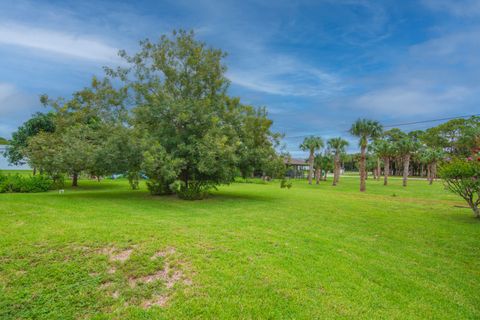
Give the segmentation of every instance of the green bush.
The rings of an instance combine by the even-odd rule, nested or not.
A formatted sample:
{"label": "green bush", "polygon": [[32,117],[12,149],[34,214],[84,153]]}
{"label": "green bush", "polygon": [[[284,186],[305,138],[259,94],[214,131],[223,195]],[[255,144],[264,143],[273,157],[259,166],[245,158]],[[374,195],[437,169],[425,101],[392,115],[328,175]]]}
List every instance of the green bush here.
{"label": "green bush", "polygon": [[45,192],[51,189],[54,184],[53,180],[47,177],[42,175],[32,176],[27,177],[18,175],[2,175],[0,172],[0,193],[26,193]]}
{"label": "green bush", "polygon": [[285,188],[290,189],[292,186],[292,182],[284,178],[284,179],[281,180],[280,186],[281,188]]}
{"label": "green bush", "polygon": [[207,184],[195,181],[193,182],[189,182],[188,187],[186,185],[183,181],[177,180],[170,185],[170,189],[177,194],[178,197],[185,200],[199,200],[204,199],[210,195],[209,191],[215,188],[214,186]]}
{"label": "green bush", "polygon": [[164,180],[150,179],[146,181],[146,184],[148,189],[152,195],[166,195],[171,194],[173,193],[168,185]]}
{"label": "green bush", "polygon": [[459,195],[466,201],[474,213],[475,217],[480,218],[480,212],[479,208],[480,202],[480,158],[476,159],[470,157],[466,160],[460,159],[456,159],[452,161],[442,164],[439,171],[439,175],[443,180],[446,186],[450,191]]}

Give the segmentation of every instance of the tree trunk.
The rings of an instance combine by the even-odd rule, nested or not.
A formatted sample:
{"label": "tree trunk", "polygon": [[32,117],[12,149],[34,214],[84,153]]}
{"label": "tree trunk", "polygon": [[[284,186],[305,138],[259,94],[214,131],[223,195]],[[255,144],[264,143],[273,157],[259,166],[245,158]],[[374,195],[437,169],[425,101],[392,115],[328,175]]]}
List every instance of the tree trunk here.
{"label": "tree trunk", "polygon": [[390,169],[389,167],[390,165],[390,159],[389,157],[385,157],[384,160],[384,185],[386,186],[388,183],[388,177]]}
{"label": "tree trunk", "polygon": [[361,146],[361,150],[360,167],[360,191],[362,192],[366,191],[366,146]]}
{"label": "tree trunk", "polygon": [[312,182],[313,173],[314,169],[313,166],[314,160],[314,156],[313,152],[311,152],[309,158],[309,167],[308,182],[311,186]]}
{"label": "tree trunk", "polygon": [[407,182],[409,171],[409,169],[410,155],[406,155],[404,158],[403,165],[403,186],[405,187],[407,186]]}
{"label": "tree trunk", "polygon": [[339,155],[337,154],[335,154],[334,163],[334,174],[332,186],[336,186],[338,181],[339,181],[338,177],[339,173]]}
{"label": "tree trunk", "polygon": [[73,173],[72,178],[72,187],[77,187],[78,185],[78,173]]}
{"label": "tree trunk", "polygon": [[380,180],[381,170],[380,159],[381,158],[377,157],[377,174],[376,172],[377,176],[377,180]]}
{"label": "tree trunk", "polygon": [[35,177],[36,173],[36,167],[33,167],[33,174]]}
{"label": "tree trunk", "polygon": [[321,178],[321,169],[319,168],[317,168],[315,173],[316,181],[316,185],[317,183],[318,185]]}

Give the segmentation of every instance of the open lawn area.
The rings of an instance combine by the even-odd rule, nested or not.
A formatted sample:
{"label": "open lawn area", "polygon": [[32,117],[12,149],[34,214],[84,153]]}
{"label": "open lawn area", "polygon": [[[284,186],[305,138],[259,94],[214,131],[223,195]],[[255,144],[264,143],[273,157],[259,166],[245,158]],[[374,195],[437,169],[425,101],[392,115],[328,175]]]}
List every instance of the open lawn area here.
{"label": "open lawn area", "polygon": [[332,187],[330,181],[310,186],[304,181],[295,181],[291,190],[279,189],[279,181],[266,184],[237,183],[219,188],[210,199],[199,201],[183,201],[173,196],[151,197],[143,184],[140,191],[132,191],[125,180],[96,182],[81,180],[78,189],[66,188],[64,194],[53,192],[33,194],[0,194],[0,319],[118,319],[137,318],[296,319],[336,318],[355,319],[441,319],[480,318],[480,222],[458,197],[445,191],[439,181],[430,186],[424,181],[410,181],[408,188],[402,188],[400,179],[393,179],[386,188],[381,181],[367,180],[367,193],[358,192],[358,178],[342,179],[337,187]]}

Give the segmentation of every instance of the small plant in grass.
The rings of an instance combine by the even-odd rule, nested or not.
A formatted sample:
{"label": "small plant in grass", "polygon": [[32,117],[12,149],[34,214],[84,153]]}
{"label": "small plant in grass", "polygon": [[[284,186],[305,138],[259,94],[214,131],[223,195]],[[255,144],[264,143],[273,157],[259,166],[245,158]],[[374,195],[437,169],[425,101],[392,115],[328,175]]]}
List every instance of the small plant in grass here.
{"label": "small plant in grass", "polygon": [[476,218],[480,218],[480,211],[479,207],[480,203],[480,155],[478,154],[473,157],[470,157],[466,159],[455,159],[449,162],[444,163],[440,168],[440,176],[443,180],[447,188],[448,189],[462,197],[468,204],[472,210]]}
{"label": "small plant in grass", "polygon": [[292,182],[284,178],[284,179],[281,180],[280,186],[281,188],[285,188],[290,189],[292,186]]}

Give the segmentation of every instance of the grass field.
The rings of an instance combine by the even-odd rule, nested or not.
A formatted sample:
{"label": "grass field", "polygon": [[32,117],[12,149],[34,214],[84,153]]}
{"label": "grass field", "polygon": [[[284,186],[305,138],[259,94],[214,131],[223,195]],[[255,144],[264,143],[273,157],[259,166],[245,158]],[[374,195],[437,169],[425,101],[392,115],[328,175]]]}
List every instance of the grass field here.
{"label": "grass field", "polygon": [[439,182],[429,187],[425,181],[411,181],[408,188],[401,188],[401,180],[392,180],[388,188],[370,178],[365,195],[358,192],[358,179],[342,179],[339,186],[331,187],[330,182],[309,186],[303,181],[296,181],[290,190],[280,189],[277,181],[266,185],[238,183],[220,188],[210,199],[195,202],[183,201],[173,197],[152,197],[145,190],[131,191],[126,181],[81,181],[78,190],[66,189],[64,194],[54,192],[39,194],[0,194],[0,319],[153,319],[157,318],[274,319],[373,319],[443,319],[480,318],[480,224],[460,199],[444,190]]}

